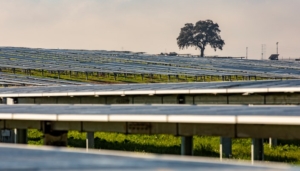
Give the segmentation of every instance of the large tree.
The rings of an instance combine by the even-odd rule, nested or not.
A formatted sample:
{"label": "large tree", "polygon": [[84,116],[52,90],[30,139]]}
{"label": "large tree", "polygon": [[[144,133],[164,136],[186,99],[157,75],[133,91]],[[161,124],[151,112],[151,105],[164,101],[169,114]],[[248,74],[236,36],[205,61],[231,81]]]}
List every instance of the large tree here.
{"label": "large tree", "polygon": [[200,49],[201,54],[199,55],[202,57],[204,56],[204,52],[206,45],[210,45],[215,51],[218,49],[222,50],[223,45],[225,44],[224,40],[222,40],[220,35],[219,35],[221,31],[218,24],[213,22],[212,20],[207,20],[203,21],[199,20],[194,26],[192,23],[186,23],[184,27],[182,28],[180,33],[177,39],[177,43],[180,49],[188,48],[190,46],[195,46],[195,47]]}

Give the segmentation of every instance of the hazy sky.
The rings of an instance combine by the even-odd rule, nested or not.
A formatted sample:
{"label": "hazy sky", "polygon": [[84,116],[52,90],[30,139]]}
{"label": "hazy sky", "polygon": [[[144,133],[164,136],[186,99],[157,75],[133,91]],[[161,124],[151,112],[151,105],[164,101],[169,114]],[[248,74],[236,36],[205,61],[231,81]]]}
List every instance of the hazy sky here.
{"label": "hazy sky", "polygon": [[300,0],[92,0],[88,1],[78,0],[0,0],[0,46],[16,46],[50,48],[90,49],[144,51],[149,53],[172,52],[199,54],[199,50],[192,47],[185,50],[179,50],[176,39],[185,23],[194,23],[200,20],[210,19],[219,24],[222,38],[226,41],[223,50],[214,51],[208,46],[205,55],[233,56],[245,56],[247,46],[249,48],[248,53],[249,58],[256,59],[261,59],[261,44],[266,44],[266,58],[272,53],[276,53],[276,42],[279,42],[279,54],[285,58],[293,58],[300,57],[300,9]]}

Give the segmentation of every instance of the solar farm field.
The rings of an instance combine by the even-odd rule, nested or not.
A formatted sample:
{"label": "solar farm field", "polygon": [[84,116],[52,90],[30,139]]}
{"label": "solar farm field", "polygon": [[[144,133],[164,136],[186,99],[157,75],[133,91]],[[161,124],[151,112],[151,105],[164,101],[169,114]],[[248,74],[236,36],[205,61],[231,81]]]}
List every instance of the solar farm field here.
{"label": "solar farm field", "polygon": [[[296,79],[300,78],[300,64],[296,61],[268,61],[250,60],[226,58],[208,58],[152,55],[139,53],[115,51],[103,51],[97,50],[93,51],[81,50],[49,49],[38,49],[22,48],[0,47],[0,58],[1,62],[0,67],[2,74],[8,76],[15,75],[19,77],[34,77],[54,79],[100,84],[105,83],[149,83],[172,82],[199,82],[222,81],[247,80],[276,79]],[[105,133],[99,132],[95,134],[95,146],[99,149],[109,149],[131,151],[150,153],[173,154],[180,154],[180,137],[176,137],[169,135],[127,135],[115,133]],[[295,141],[279,141],[279,145],[271,149],[266,142],[264,145],[265,155],[265,160],[270,161],[276,161],[300,164],[300,153],[299,144]],[[215,157],[219,157],[219,137],[203,137],[195,136],[194,141],[194,155]],[[234,139],[232,150],[233,153],[232,158],[249,160],[251,139]],[[70,131],[68,135],[68,141],[69,147],[85,148],[85,144],[86,134],[74,131]],[[35,145],[43,145],[43,134],[37,130],[28,130],[28,144]]]}
{"label": "solar farm field", "polygon": [[0,67],[2,71],[18,74],[22,74],[72,80],[88,80],[96,83],[111,82],[167,82],[190,81],[215,81],[220,80],[224,81],[239,80],[279,79],[285,79],[300,78],[300,64],[296,61],[272,61],[250,60],[227,58],[223,58],[207,57],[203,58],[195,57],[171,56],[154,55],[139,53],[120,51],[88,50],[47,49],[18,48],[12,47],[0,47],[0,58],[1,62]]}

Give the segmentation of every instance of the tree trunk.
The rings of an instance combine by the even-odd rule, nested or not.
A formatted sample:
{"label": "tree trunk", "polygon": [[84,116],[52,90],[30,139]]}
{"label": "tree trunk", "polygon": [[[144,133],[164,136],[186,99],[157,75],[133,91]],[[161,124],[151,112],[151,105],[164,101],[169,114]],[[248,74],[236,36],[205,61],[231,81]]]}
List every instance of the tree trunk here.
{"label": "tree trunk", "polygon": [[200,53],[200,57],[204,57],[204,52],[205,48],[201,48],[200,51],[201,55]]}

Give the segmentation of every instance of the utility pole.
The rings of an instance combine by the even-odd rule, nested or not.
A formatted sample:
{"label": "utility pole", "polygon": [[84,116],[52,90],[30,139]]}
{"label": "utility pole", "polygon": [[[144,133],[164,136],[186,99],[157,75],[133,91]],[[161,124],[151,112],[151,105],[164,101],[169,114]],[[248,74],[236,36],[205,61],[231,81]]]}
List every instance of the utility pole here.
{"label": "utility pole", "polygon": [[263,60],[263,46],[262,44],[261,55],[261,60]]}
{"label": "utility pole", "polygon": [[276,42],[277,50],[277,56],[278,54],[278,43],[280,42]]}
{"label": "utility pole", "polygon": [[261,54],[262,56],[261,55],[261,60],[263,60],[264,54],[266,50],[266,44],[262,44]]}
{"label": "utility pole", "polygon": [[248,59],[248,47],[246,47],[246,59]]}

